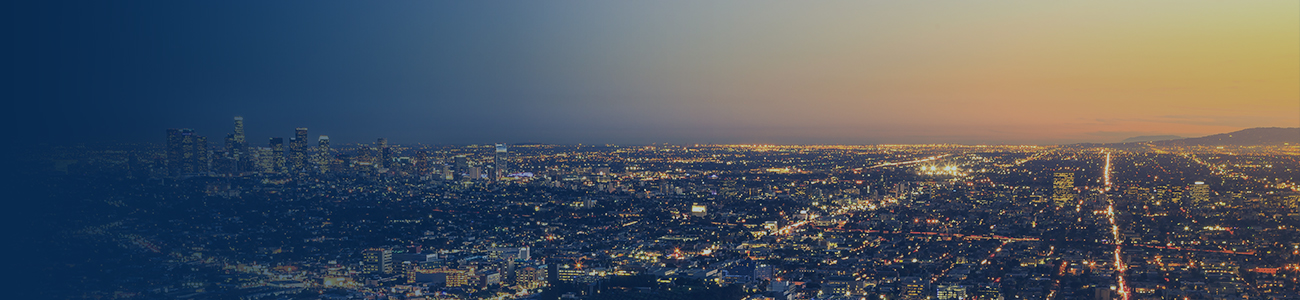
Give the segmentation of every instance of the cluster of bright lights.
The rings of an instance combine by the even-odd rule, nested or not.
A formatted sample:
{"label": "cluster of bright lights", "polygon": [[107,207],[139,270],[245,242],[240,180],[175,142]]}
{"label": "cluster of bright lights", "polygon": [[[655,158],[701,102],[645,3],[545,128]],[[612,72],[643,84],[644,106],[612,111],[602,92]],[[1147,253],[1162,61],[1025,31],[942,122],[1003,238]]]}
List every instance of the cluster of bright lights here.
{"label": "cluster of bright lights", "polygon": [[942,167],[934,165],[930,165],[928,166],[923,166],[919,167],[920,174],[925,175],[946,175],[961,176],[965,174],[961,169],[955,166],[944,166]]}

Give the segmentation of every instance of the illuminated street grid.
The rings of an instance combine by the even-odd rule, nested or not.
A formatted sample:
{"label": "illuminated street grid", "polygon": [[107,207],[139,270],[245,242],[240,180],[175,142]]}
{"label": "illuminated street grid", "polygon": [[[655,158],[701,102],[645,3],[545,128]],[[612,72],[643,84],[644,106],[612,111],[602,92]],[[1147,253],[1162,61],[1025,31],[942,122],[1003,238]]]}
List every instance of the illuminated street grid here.
{"label": "illuminated street grid", "polygon": [[[665,299],[686,298],[813,299],[1250,299],[1298,295],[1300,213],[1297,209],[1298,147],[1132,147],[1121,149],[1073,147],[925,145],[834,146],[728,145],[510,145],[503,177],[494,177],[494,147],[360,144],[310,150],[317,163],[300,172],[211,172],[197,176],[172,176],[163,168],[164,150],[150,145],[114,145],[50,149],[35,155],[56,163],[48,191],[54,197],[71,200],[59,217],[58,253],[68,261],[53,268],[49,279],[62,282],[67,297],[202,299],[437,299],[506,298]],[[1072,203],[1053,203],[1053,174],[1072,173]]]}

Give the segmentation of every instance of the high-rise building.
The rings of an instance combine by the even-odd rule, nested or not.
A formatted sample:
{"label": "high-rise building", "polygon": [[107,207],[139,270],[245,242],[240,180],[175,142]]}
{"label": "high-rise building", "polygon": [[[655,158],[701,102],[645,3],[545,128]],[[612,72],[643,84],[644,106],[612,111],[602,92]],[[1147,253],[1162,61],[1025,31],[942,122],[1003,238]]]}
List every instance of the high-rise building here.
{"label": "high-rise building", "polygon": [[240,162],[243,155],[238,143],[235,141],[234,134],[232,133],[226,135],[224,146],[224,151],[221,151],[222,155],[218,157],[213,157],[215,165],[215,160],[219,159],[223,162],[222,165],[226,166],[227,169],[221,172],[230,175],[239,173],[242,166],[241,166]]}
{"label": "high-rise building", "polygon": [[1074,189],[1074,173],[1068,172],[1055,172],[1053,179],[1053,201],[1056,206],[1060,207],[1070,205],[1074,203],[1075,196]]}
{"label": "high-rise building", "polygon": [[474,180],[481,179],[483,174],[481,173],[481,169],[478,167],[469,167],[467,171],[466,172],[468,178]]}
{"label": "high-rise building", "polygon": [[207,141],[205,137],[195,134],[194,129],[168,129],[167,133],[166,164],[171,176],[194,175],[208,172],[208,150]]}
{"label": "high-rise building", "polygon": [[276,138],[270,138],[269,143],[269,147],[271,150],[271,167],[275,173],[282,173],[286,172],[285,167],[286,169],[283,138],[274,137]]}
{"label": "high-rise building", "polygon": [[308,128],[296,128],[295,133],[295,137],[290,140],[290,149],[289,160],[290,168],[293,173],[304,172],[308,165],[307,154],[308,143],[307,138]]}
{"label": "high-rise building", "polygon": [[454,165],[458,172],[463,172],[469,168],[469,164],[468,159],[466,155],[457,155],[454,159]]}
{"label": "high-rise building", "polygon": [[461,176],[469,171],[470,165],[467,156],[462,154],[454,157],[454,170],[455,180],[459,180]]}
{"label": "high-rise building", "polygon": [[[165,163],[168,169],[169,175],[174,176],[179,174],[183,164],[182,160],[184,148],[182,142],[183,137],[182,133],[182,129],[169,128],[166,132],[167,143],[166,148]],[[187,130],[191,129],[183,129]]]}
{"label": "high-rise building", "polygon": [[381,273],[386,274],[392,273],[393,269],[392,262],[392,255],[391,250],[379,248],[370,248],[362,252],[363,260],[363,271],[367,273],[377,274]]}
{"label": "high-rise building", "polygon": [[374,150],[372,146],[367,144],[358,144],[356,150],[354,162],[357,163],[363,163],[366,165],[373,165],[376,161]]}
{"label": "high-rise building", "polygon": [[235,126],[233,134],[236,142],[242,144],[246,144],[246,140],[244,128],[243,120],[242,116],[235,116],[234,119],[234,126]]}
{"label": "high-rise building", "polygon": [[229,136],[230,140],[227,145],[227,151],[236,162],[238,172],[245,172],[253,169],[254,162],[246,139],[243,120],[242,116],[236,116],[234,119],[234,132]]}
{"label": "high-rise building", "polygon": [[1192,205],[1200,206],[1209,204],[1210,200],[1209,196],[1210,192],[1208,185],[1201,181],[1196,181],[1188,190],[1188,195],[1190,199]]}
{"label": "high-rise building", "polygon": [[493,180],[497,180],[506,176],[509,175],[508,170],[508,150],[506,144],[499,143],[495,144],[494,169]]}
{"label": "high-rise building", "polygon": [[424,150],[417,150],[415,160],[415,170],[418,176],[426,176],[431,174],[433,165],[428,151]]}
{"label": "high-rise building", "polygon": [[249,170],[254,170],[261,173],[276,173],[277,171],[275,166],[276,158],[272,149],[268,147],[257,147],[250,152],[256,155],[249,160],[254,161],[254,168]]}
{"label": "high-rise building", "polygon": [[318,144],[316,156],[316,162],[319,172],[324,173],[328,173],[330,170],[330,166],[333,160],[333,156],[330,148],[329,137],[325,135],[318,136]]}
{"label": "high-rise building", "polygon": [[377,145],[379,149],[379,166],[386,168],[392,168],[392,152],[387,142],[386,138],[377,138]]}

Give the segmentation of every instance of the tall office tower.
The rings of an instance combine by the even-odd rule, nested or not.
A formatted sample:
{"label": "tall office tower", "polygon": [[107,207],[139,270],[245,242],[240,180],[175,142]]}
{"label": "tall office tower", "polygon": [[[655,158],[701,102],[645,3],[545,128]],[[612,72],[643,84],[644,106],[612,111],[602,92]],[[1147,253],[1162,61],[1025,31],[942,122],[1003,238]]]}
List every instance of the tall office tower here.
{"label": "tall office tower", "polygon": [[328,173],[330,170],[330,165],[333,160],[330,147],[329,137],[325,135],[318,136],[318,146],[316,156],[316,163],[320,173]]}
{"label": "tall office tower", "polygon": [[476,180],[481,179],[483,174],[481,174],[481,171],[479,167],[469,167],[466,172],[468,178]]}
{"label": "tall office tower", "polygon": [[205,137],[197,135],[192,129],[167,129],[167,165],[170,175],[175,176],[190,175],[208,172],[208,152],[207,141]]}
{"label": "tall office tower", "polygon": [[228,158],[234,159],[238,159],[239,154],[237,151],[238,145],[235,140],[233,133],[226,135],[224,147],[226,156]]}
{"label": "tall office tower", "polygon": [[189,151],[190,160],[195,173],[205,173],[209,171],[210,155],[206,137],[197,135],[190,135],[193,142]]}
{"label": "tall office tower", "polygon": [[234,119],[234,124],[235,126],[233,134],[236,142],[242,144],[246,144],[243,120],[242,116],[235,116]]}
{"label": "tall office tower", "polygon": [[415,168],[416,172],[419,176],[423,176],[428,175],[432,172],[432,165],[429,154],[426,150],[418,150],[416,153],[416,157]]}
{"label": "tall office tower", "polygon": [[378,138],[377,143],[379,150],[379,157],[380,161],[379,166],[386,168],[391,168],[392,154],[391,150],[388,145],[386,138]]}
{"label": "tall office tower", "polygon": [[375,159],[373,154],[373,150],[371,146],[366,144],[359,144],[357,145],[354,162],[360,163],[373,164],[375,163]]}
{"label": "tall office tower", "polygon": [[508,170],[508,153],[506,144],[499,143],[495,144],[494,167],[494,173],[492,176],[494,181],[509,175]]}
{"label": "tall office tower", "polygon": [[1055,172],[1053,179],[1053,201],[1056,206],[1060,207],[1073,204],[1075,198],[1074,187],[1074,174],[1070,172]]}
{"label": "tall office tower", "polygon": [[176,176],[180,174],[183,165],[182,160],[183,154],[183,150],[181,129],[170,128],[166,130],[167,139],[165,161],[168,171],[168,175],[172,176]]}
{"label": "tall office tower", "polygon": [[234,139],[234,133],[226,135],[224,142],[224,150],[220,151],[221,155],[213,155],[212,158],[213,171],[219,173],[231,176],[239,173],[241,168],[238,147]]}
{"label": "tall office tower", "polygon": [[391,250],[379,248],[371,248],[363,251],[363,271],[367,273],[378,274],[378,273],[387,274],[392,273],[393,268],[392,263],[392,255]]}
{"label": "tall office tower", "polygon": [[227,145],[227,151],[236,161],[237,171],[242,172],[252,170],[254,163],[252,159],[245,135],[243,119],[240,115],[234,118],[234,132],[229,136],[231,140]]}
{"label": "tall office tower", "polygon": [[280,173],[286,172],[285,167],[286,168],[283,138],[277,138],[270,138],[269,143],[269,147],[271,150],[271,161],[273,172]]}
{"label": "tall office tower", "polygon": [[308,146],[307,134],[308,128],[296,128],[295,133],[295,137],[290,140],[290,152],[289,161],[290,167],[293,173],[299,173],[305,171],[308,165],[307,154],[307,144]]}
{"label": "tall office tower", "polygon": [[462,173],[467,171],[469,167],[468,159],[466,155],[457,155],[454,159],[454,165],[456,173]]}
{"label": "tall office tower", "polygon": [[1190,199],[1192,205],[1199,206],[1208,205],[1210,201],[1209,196],[1210,193],[1208,185],[1201,181],[1198,181],[1191,185],[1187,192]]}
{"label": "tall office tower", "polygon": [[255,157],[250,157],[250,161],[255,161],[254,168],[249,170],[255,170],[261,173],[273,173],[277,172],[275,165],[276,157],[272,148],[266,147],[257,147],[250,152],[255,154]]}

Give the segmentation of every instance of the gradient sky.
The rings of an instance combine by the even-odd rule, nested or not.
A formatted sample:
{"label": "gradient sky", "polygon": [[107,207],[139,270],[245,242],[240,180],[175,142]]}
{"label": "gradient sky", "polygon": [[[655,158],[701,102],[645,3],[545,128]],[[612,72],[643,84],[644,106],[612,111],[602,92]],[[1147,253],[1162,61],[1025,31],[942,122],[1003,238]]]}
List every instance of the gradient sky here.
{"label": "gradient sky", "polygon": [[395,143],[469,144],[498,142],[589,143],[893,143],[1042,144],[1116,141],[1139,135],[1201,136],[1253,127],[1300,127],[1300,1],[1181,1],[642,1],[519,1],[401,2],[257,1],[147,1],[49,2],[9,4],[12,44],[5,52],[12,75],[10,108],[21,138],[44,142],[162,142],[165,127],[189,127],[217,142],[231,131],[231,116],[244,115],[250,141],[258,146],[271,136],[290,137],[294,127],[309,127],[312,135],[327,134],[337,142],[368,142],[383,136]]}

